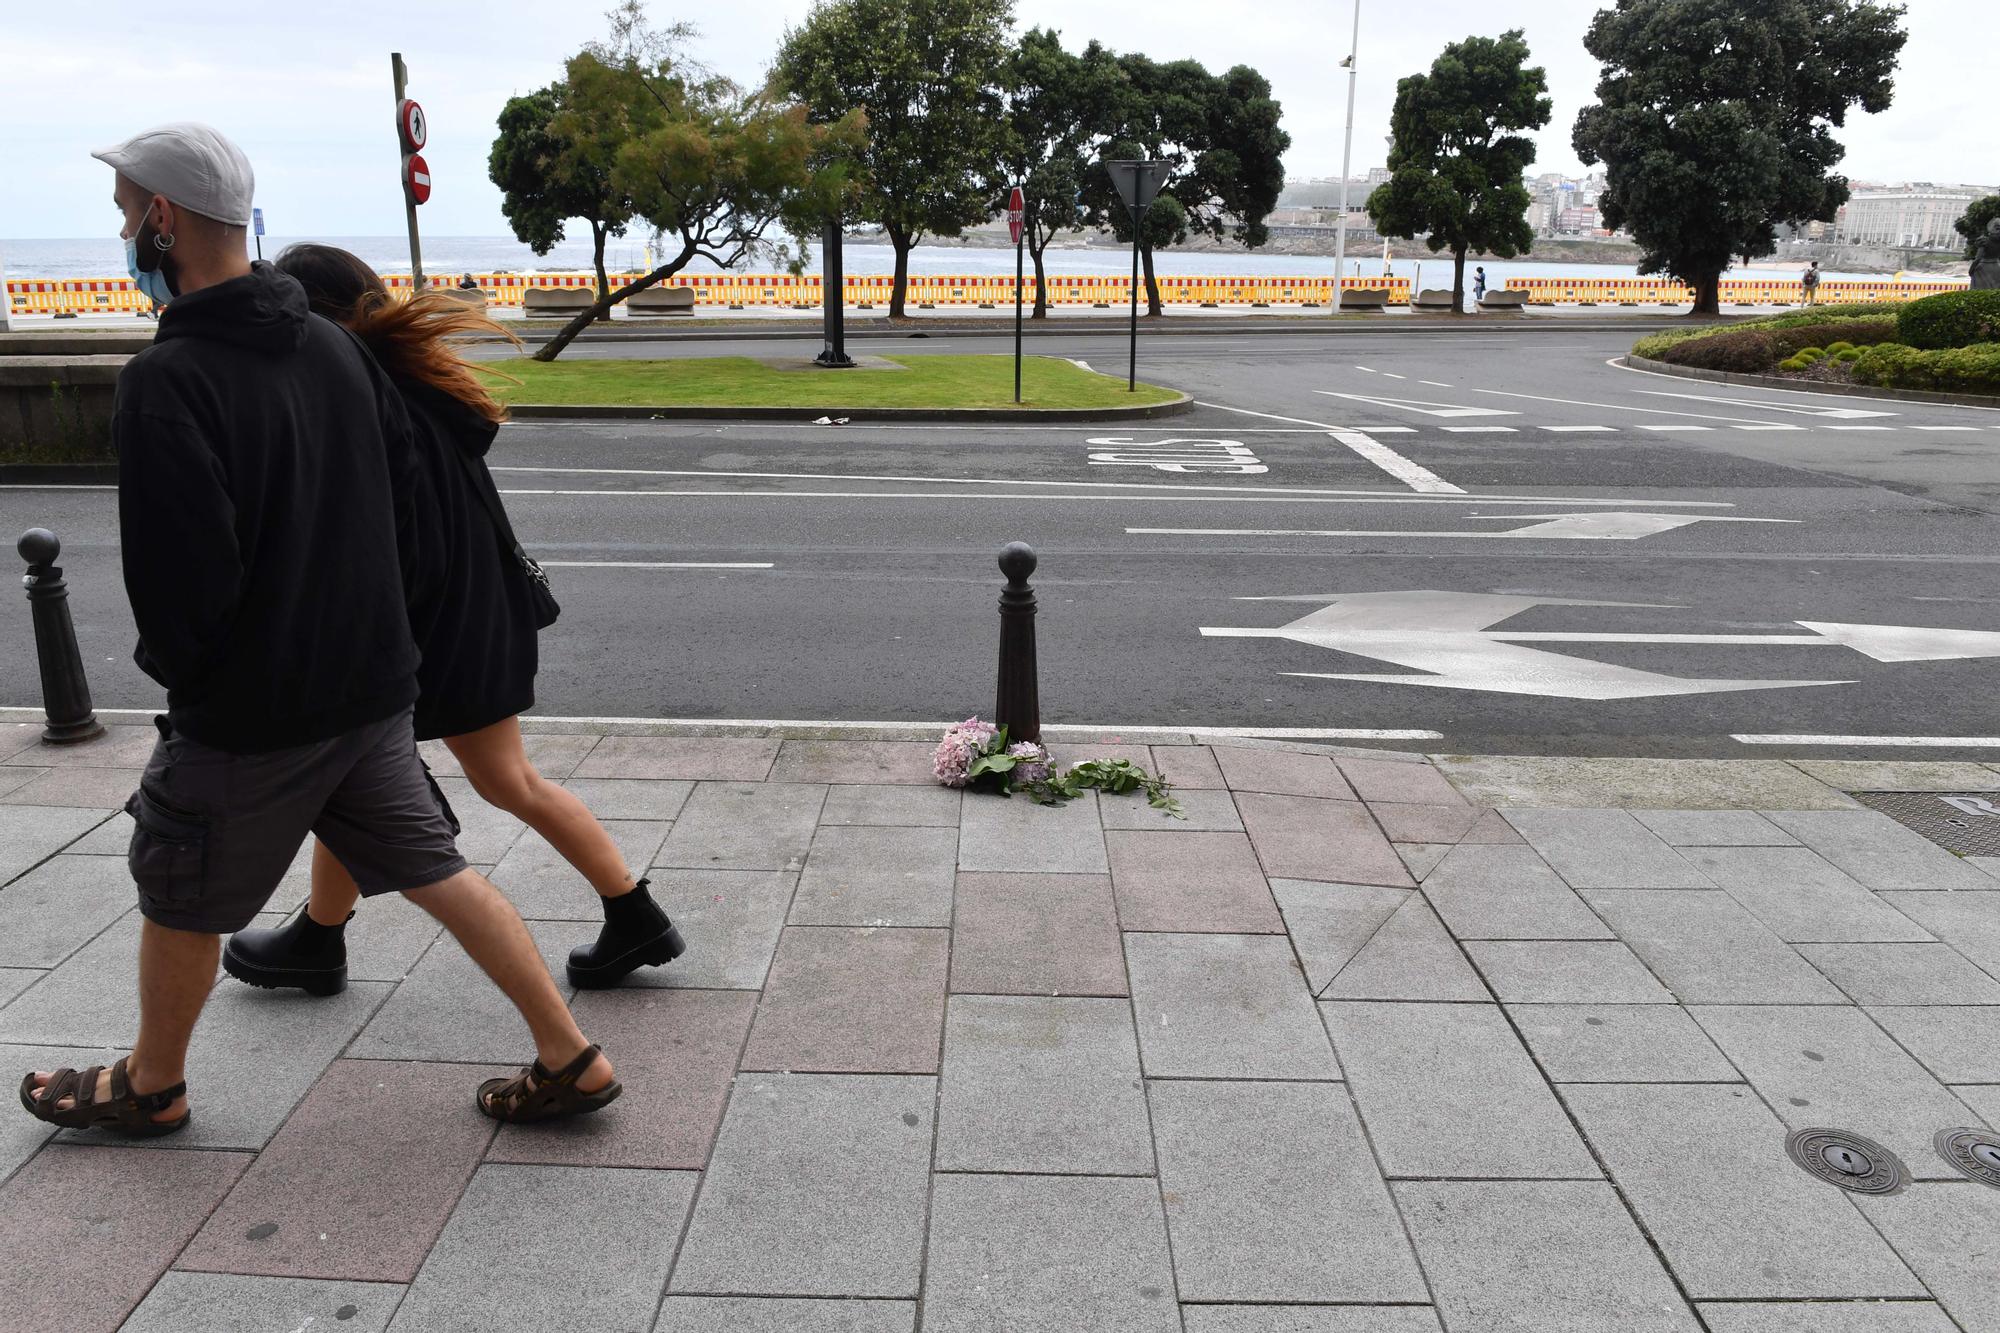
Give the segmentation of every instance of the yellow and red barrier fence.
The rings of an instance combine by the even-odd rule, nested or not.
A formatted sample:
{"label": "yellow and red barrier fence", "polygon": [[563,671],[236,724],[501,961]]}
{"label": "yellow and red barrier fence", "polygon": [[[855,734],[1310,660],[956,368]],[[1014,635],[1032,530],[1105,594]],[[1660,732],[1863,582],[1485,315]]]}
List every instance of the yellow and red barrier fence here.
{"label": "yellow and red barrier fence", "polygon": [[[1515,277],[1508,280],[1506,290],[1526,292],[1529,305],[1684,305],[1693,301],[1692,289],[1672,280],[1649,278],[1589,279]],[[1963,290],[1967,283],[1946,279],[1929,280],[1885,279],[1877,280],[1822,281],[1817,298],[1820,303],[1877,302],[1901,303],[1944,291]],[[1796,279],[1733,279],[1720,282],[1719,301],[1724,306],[1800,305],[1804,302],[1803,283]]]}

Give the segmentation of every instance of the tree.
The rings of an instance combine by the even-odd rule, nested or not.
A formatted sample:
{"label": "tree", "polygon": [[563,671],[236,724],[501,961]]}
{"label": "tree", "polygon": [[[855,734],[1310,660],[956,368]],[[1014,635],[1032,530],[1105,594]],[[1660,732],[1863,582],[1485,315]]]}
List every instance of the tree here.
{"label": "tree", "polygon": [[573,125],[595,125],[619,145],[610,165],[611,188],[630,200],[633,218],[650,225],[665,261],[617,290],[604,292],[533,355],[551,361],[584,329],[618,303],[672,276],[698,257],[726,269],[776,244],[767,237],[774,226],[801,237],[849,204],[857,189],[850,165],[861,148],[861,120],[851,116],[827,125],[811,123],[803,106],[785,104],[764,93],[749,93],[698,66],[681,49],[685,28],[659,33],[646,29],[636,0],[613,14],[639,24],[614,33],[614,42],[585,49],[566,64],[567,111],[551,122],[556,133],[574,133]]}
{"label": "tree", "polygon": [[1063,50],[1058,32],[1037,28],[1024,34],[1003,65],[1001,80],[1006,93],[1005,141],[1001,156],[1003,174],[992,186],[992,207],[1001,209],[1012,186],[1021,185],[1024,195],[1024,242],[1033,263],[1036,283],[1033,318],[1047,317],[1045,250],[1056,232],[1081,229],[1089,218],[1084,203],[1085,183],[1093,166],[1092,148],[1100,128],[1113,113],[1122,78],[1110,53],[1094,41],[1079,55]]}
{"label": "tree", "polygon": [[909,252],[927,235],[955,236],[992,215],[989,185],[997,174],[1002,139],[1000,82],[1012,19],[1012,0],[818,0],[802,27],[787,29],[774,63],[774,87],[804,104],[813,120],[829,124],[860,113],[866,120],[866,142],[856,166],[869,182],[859,200],[859,216],[882,226],[895,252],[890,317],[905,315]]}
{"label": "tree", "polygon": [[[1122,79],[1101,158],[1148,158],[1168,162],[1169,170],[1159,195],[1138,230],[1149,316],[1162,313],[1153,260],[1156,248],[1181,243],[1194,234],[1233,239],[1253,249],[1269,240],[1266,221],[1283,187],[1282,156],[1291,139],[1279,126],[1281,110],[1266,79],[1254,69],[1241,65],[1215,76],[1193,59],[1162,64],[1136,54],[1116,57]],[[1132,218],[1102,167],[1093,165],[1086,177],[1084,199],[1090,225],[1107,228],[1128,245],[1134,236]]]}
{"label": "tree", "polygon": [[1990,222],[1996,218],[2000,218],[2000,194],[1985,196],[1973,202],[1964,214],[1954,224],[1954,229],[1966,239],[1965,259],[1972,260],[1977,258],[1979,242],[1983,237]]}
{"label": "tree", "polygon": [[613,186],[611,167],[616,148],[598,135],[585,132],[573,138],[554,129],[560,119],[582,128],[575,113],[564,108],[570,90],[564,82],[507,101],[498,118],[499,132],[489,157],[489,176],[502,192],[502,210],[517,238],[541,256],[565,239],[568,221],[581,218],[591,229],[593,262],[600,297],[610,290],[603,256],[608,236],[623,235],[632,218],[632,201]]}
{"label": "tree", "polygon": [[1400,79],[1392,114],[1391,179],[1371,193],[1366,208],[1381,235],[1408,238],[1424,235],[1431,251],[1450,249],[1453,259],[1453,312],[1463,314],[1465,257],[1473,249],[1507,258],[1531,249],[1534,234],[1525,216],[1531,199],[1522,178],[1535,156],[1534,142],[1516,131],[1543,128],[1553,115],[1543,68],[1526,66],[1529,50],[1518,28],[1497,38],[1471,37],[1447,45],[1428,72]]}
{"label": "tree", "polygon": [[1597,12],[1585,37],[1586,50],[1603,64],[1597,104],[1582,110],[1572,141],[1585,164],[1605,163],[1609,185],[1598,203],[1606,227],[1629,227],[1643,249],[1641,273],[1666,272],[1695,289],[1694,315],[1719,313],[1719,280],[1733,258],[1753,259],[1776,250],[1776,224],[1831,220],[1849,194],[1847,180],[1831,171],[1845,153],[1833,135],[1853,105],[1873,114],[1891,105],[1894,69],[1907,36],[1900,27],[1904,6],[1865,0],[1617,0],[1617,7]]}

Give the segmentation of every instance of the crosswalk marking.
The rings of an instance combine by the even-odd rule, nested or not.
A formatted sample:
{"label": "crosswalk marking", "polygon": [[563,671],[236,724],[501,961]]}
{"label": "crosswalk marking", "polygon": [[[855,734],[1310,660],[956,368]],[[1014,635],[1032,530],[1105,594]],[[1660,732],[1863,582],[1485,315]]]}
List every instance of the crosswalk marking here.
{"label": "crosswalk marking", "polygon": [[1458,433],[1516,433],[1515,428],[1507,426],[1446,426],[1439,428],[1445,432]]}
{"label": "crosswalk marking", "polygon": [[1835,431],[1888,431],[1894,429],[1888,426],[1871,424],[1855,425],[1845,425],[1829,424],[1820,428]]}
{"label": "crosswalk marking", "polygon": [[1660,433],[1707,432],[1715,428],[1704,425],[1668,425],[1647,425],[1640,428],[1651,432]]}
{"label": "crosswalk marking", "polygon": [[1562,433],[1615,433],[1617,428],[1598,425],[1549,425],[1541,428],[1547,431]]}

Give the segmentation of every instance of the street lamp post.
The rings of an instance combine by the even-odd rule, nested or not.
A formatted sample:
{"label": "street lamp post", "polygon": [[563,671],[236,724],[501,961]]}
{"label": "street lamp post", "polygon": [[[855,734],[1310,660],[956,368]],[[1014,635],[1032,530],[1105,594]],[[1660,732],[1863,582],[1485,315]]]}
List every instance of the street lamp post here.
{"label": "street lamp post", "polygon": [[1336,243],[1336,268],[1332,307],[1336,314],[1341,307],[1341,285],[1344,275],[1344,257],[1349,201],[1349,183],[1356,88],[1360,0],[1354,0],[1353,27],[1350,54],[1341,63],[1348,73],[1348,90],[1346,124],[1344,135],[1340,205]]}
{"label": "street lamp post", "polygon": [[1122,200],[1131,212],[1133,232],[1133,261],[1131,290],[1130,347],[1128,374],[1128,391],[1136,391],[1137,302],[1139,281],[1140,234],[1144,215],[1154,201],[1171,168],[1171,163],[1155,160],[1104,160],[1103,164]]}

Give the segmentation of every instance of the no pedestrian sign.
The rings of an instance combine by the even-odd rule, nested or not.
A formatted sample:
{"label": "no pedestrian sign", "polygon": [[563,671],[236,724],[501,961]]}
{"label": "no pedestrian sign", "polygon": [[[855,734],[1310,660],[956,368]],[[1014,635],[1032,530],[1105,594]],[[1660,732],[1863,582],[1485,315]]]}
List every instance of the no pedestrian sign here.
{"label": "no pedestrian sign", "polygon": [[411,153],[404,161],[404,185],[412,202],[419,205],[424,204],[431,197],[432,183],[427,162],[421,154]]}
{"label": "no pedestrian sign", "polygon": [[1017,186],[1011,190],[1007,211],[1007,217],[1011,243],[1018,245],[1022,240],[1025,212],[1024,192]]}

